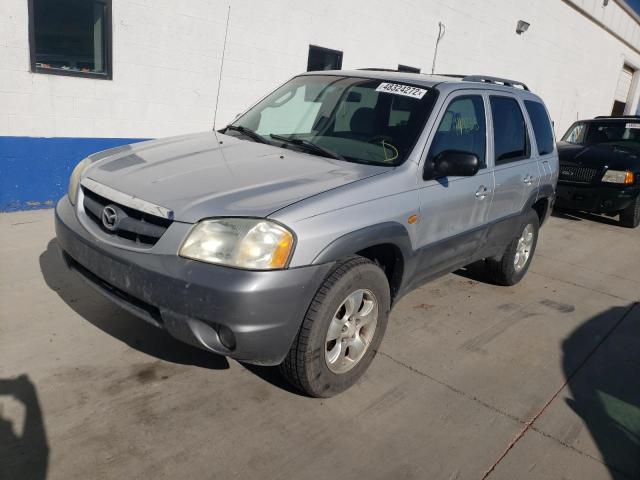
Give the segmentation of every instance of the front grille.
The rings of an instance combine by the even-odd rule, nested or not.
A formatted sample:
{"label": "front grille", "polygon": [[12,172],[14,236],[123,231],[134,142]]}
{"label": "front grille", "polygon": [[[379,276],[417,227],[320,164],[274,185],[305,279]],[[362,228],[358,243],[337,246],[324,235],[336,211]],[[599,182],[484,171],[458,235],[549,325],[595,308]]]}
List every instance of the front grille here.
{"label": "front grille", "polygon": [[[155,216],[112,201],[99,195],[83,186],[82,188],[84,196],[83,206],[86,214],[102,231],[111,236],[122,238],[142,247],[149,247],[155,245],[171,224],[171,220]],[[103,221],[103,212],[108,205],[117,214],[117,221],[112,229],[107,228]]]}
{"label": "front grille", "polygon": [[584,183],[591,183],[595,178],[597,173],[597,169],[583,167],[569,166],[562,166],[561,164],[560,168],[559,179],[565,181],[569,182]]}

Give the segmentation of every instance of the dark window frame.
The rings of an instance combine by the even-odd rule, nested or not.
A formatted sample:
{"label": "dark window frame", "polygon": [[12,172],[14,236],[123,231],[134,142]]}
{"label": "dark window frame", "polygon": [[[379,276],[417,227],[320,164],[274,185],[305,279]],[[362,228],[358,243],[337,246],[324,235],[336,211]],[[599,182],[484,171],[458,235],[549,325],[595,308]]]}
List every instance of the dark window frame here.
{"label": "dark window frame", "polygon": [[85,72],[52,68],[43,68],[36,65],[35,15],[34,0],[28,0],[28,19],[29,37],[30,67],[32,73],[40,73],[54,75],[80,77],[107,80],[113,80],[112,47],[113,36],[112,19],[112,0],[92,0],[97,3],[101,3],[105,4],[104,53],[105,72]]}
{"label": "dark window frame", "polygon": [[[551,119],[548,114],[547,110],[542,102],[534,100],[525,100],[523,101],[532,129],[536,144],[536,148],[538,156],[542,157],[550,155],[555,151],[555,138]],[[540,139],[538,137],[536,130],[536,124],[532,115],[533,112],[529,109],[529,106],[534,104],[540,107],[544,113],[545,129],[548,125],[551,143],[551,150],[549,151],[541,152]]]}
{"label": "dark window frame", "polygon": [[[489,105],[492,125],[493,139],[493,146],[494,168],[500,166],[512,163],[531,159],[531,145],[529,127],[525,113],[520,102],[516,97],[508,95],[501,95],[489,94]],[[525,141],[526,144],[525,149],[525,155],[523,156],[499,160],[496,158],[495,145],[496,144],[495,139],[496,133],[493,112],[493,108],[491,104],[491,98],[504,98],[512,100],[516,103],[520,111],[524,123]]]}
{"label": "dark window frame", "polygon": [[398,64],[397,70],[400,72],[415,73],[421,73],[421,69],[419,68],[401,64]]}
{"label": "dark window frame", "polygon": [[311,50],[314,49],[318,50],[324,53],[328,53],[333,54],[338,56],[339,60],[339,65],[336,70],[342,70],[343,55],[343,51],[332,49],[327,48],[312,44],[309,44],[308,53],[307,72],[314,71],[319,71],[314,69],[312,70],[310,69],[311,65],[310,66],[311,60]]}

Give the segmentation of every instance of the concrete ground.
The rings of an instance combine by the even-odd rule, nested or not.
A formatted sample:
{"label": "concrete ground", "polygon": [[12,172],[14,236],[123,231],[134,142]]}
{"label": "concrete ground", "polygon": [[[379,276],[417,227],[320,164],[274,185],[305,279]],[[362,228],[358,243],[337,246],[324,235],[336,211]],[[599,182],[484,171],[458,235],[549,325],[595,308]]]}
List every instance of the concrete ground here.
{"label": "concrete ground", "polygon": [[483,283],[475,271],[462,271],[445,277],[410,294],[394,310],[382,348],[366,376],[354,388],[331,400],[309,399],[290,390],[273,370],[247,366],[185,346],[109,303],[66,271],[57,254],[53,230],[53,211],[0,214],[0,479],[192,478],[287,479],[327,478],[354,479],[640,479],[640,305],[640,229],[628,230],[589,215],[558,214],[544,227],[532,269],[520,285],[508,288]]}

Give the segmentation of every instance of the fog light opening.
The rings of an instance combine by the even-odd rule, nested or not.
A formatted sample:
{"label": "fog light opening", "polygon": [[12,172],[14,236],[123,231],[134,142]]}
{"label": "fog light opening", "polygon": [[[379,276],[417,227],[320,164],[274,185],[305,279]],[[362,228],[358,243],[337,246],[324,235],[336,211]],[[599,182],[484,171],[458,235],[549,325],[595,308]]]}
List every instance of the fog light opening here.
{"label": "fog light opening", "polygon": [[219,339],[223,346],[229,350],[234,350],[236,347],[236,343],[235,336],[231,329],[223,325],[219,325],[218,332]]}

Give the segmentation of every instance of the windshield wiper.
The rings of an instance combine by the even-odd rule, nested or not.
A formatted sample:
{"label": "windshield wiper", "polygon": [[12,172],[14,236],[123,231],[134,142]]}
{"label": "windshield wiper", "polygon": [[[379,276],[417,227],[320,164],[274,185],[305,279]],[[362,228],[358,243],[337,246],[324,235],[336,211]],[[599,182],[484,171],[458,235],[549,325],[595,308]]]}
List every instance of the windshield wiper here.
{"label": "windshield wiper", "polygon": [[239,132],[257,142],[262,143],[268,144],[269,142],[263,137],[254,131],[245,127],[241,126],[231,125],[227,125],[224,130],[225,134],[229,130]]}
{"label": "windshield wiper", "polygon": [[270,134],[271,138],[296,145],[310,151],[332,158],[346,161],[346,159],[341,155],[331,150],[327,149],[308,140],[283,136],[275,134]]}

